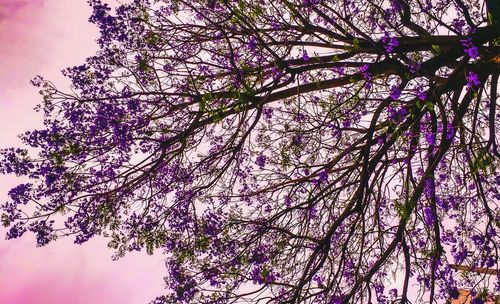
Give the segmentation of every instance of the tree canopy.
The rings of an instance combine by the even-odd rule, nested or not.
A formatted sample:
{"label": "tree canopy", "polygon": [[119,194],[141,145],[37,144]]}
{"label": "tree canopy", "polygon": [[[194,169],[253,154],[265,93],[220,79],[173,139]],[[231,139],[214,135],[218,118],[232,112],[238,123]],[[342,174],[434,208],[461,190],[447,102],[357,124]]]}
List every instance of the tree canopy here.
{"label": "tree canopy", "polygon": [[[153,303],[411,303],[433,303],[458,296],[458,288],[472,287],[478,304],[487,292],[500,292],[500,277],[493,270],[481,275],[464,275],[453,270],[461,267],[499,269],[500,229],[498,83],[500,61],[498,7],[496,1],[459,0],[135,0],[112,9],[100,0],[89,0],[94,12],[89,19],[100,28],[99,51],[82,64],[62,71],[72,82],[71,88],[61,89],[38,75],[32,82],[40,89],[45,127],[20,135],[25,147],[1,150],[0,172],[22,176],[28,181],[10,190],[1,218],[10,240],[32,230],[39,246],[69,235],[80,245],[95,236],[107,237],[117,259],[130,251],[164,252],[167,292]],[[481,289],[489,278],[489,291]]]}

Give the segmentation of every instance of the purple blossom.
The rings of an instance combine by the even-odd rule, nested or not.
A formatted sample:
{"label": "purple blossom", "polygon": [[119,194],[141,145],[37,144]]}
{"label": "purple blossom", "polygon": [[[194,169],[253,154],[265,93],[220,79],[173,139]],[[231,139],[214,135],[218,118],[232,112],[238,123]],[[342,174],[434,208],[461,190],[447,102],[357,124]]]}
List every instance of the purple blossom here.
{"label": "purple blossom", "polygon": [[421,85],[420,85],[416,87],[416,94],[417,98],[421,101],[425,101],[427,97],[427,93],[425,91],[423,86]]}
{"label": "purple blossom", "polygon": [[267,158],[266,157],[265,155],[261,154],[256,158],[256,162],[255,163],[260,167],[258,168],[263,169],[265,167]]}
{"label": "purple blossom", "polygon": [[302,58],[304,62],[306,62],[310,60],[310,58],[307,52],[307,51],[304,50],[303,53]]}
{"label": "purple blossom", "polygon": [[284,201],[286,208],[290,208],[292,205],[292,200],[288,194],[286,197],[285,195]]}
{"label": "purple blossom", "polygon": [[407,115],[408,114],[408,110],[406,108],[402,107],[398,108],[399,109],[394,108],[391,106],[390,105],[387,109],[388,113],[388,119],[393,122],[395,123],[399,123],[402,122]]}
{"label": "purple blossom", "polygon": [[253,36],[251,36],[248,43],[248,47],[251,51],[255,51],[256,49],[257,43],[257,39]]}
{"label": "purple blossom", "polygon": [[396,47],[400,44],[399,43],[396,37],[391,37],[387,39],[388,41],[386,45],[385,46],[385,50],[389,53],[391,53],[394,49]]}
{"label": "purple blossom", "polygon": [[257,265],[260,265],[268,261],[269,259],[266,255],[267,249],[266,247],[261,245],[256,248],[250,261],[251,262]]}
{"label": "purple blossom", "polygon": [[292,142],[296,145],[300,146],[303,142],[303,138],[302,134],[297,134],[292,137]]}
{"label": "purple blossom", "polygon": [[319,286],[317,287],[324,288],[323,279],[321,275],[316,275],[313,277],[313,281]]}
{"label": "purple blossom", "polygon": [[469,39],[462,40],[460,41],[463,47],[464,47],[464,51],[470,58],[474,60],[479,58],[479,55],[478,48],[473,44],[472,39],[468,38]]}
{"label": "purple blossom", "polygon": [[464,32],[464,28],[466,24],[465,20],[464,20],[461,18],[454,18],[452,22],[452,26],[457,32],[462,33]]}
{"label": "purple blossom", "polygon": [[436,220],[436,216],[430,207],[425,207],[423,211],[424,211],[424,219],[425,223],[428,227],[432,228]]}
{"label": "purple blossom", "polygon": [[8,240],[18,238],[22,236],[27,230],[27,229],[24,222],[18,222],[13,225],[10,228],[6,234],[6,239]]}
{"label": "purple blossom", "polygon": [[254,283],[257,284],[266,284],[274,282],[276,278],[276,275],[272,272],[264,267],[260,266],[255,266],[257,267],[254,267],[251,273],[251,277]]}
{"label": "purple blossom", "polygon": [[319,176],[319,181],[320,183],[324,183],[328,181],[328,171],[325,169],[320,172],[318,176]]}
{"label": "purple blossom", "polygon": [[396,100],[400,97],[402,91],[400,87],[398,86],[393,86],[391,87],[391,91],[390,95],[391,99]]}
{"label": "purple blossom", "polygon": [[303,0],[303,5],[306,6],[316,5],[320,3],[321,0]]}
{"label": "purple blossom", "polygon": [[402,10],[401,6],[397,0],[391,0],[391,2],[392,10],[396,13],[400,12]]}
{"label": "purple blossom", "polygon": [[467,85],[466,83],[467,90],[469,90],[480,85],[481,83],[479,79],[477,74],[471,71],[469,71],[467,75]]}
{"label": "purple blossom", "polygon": [[452,249],[452,255],[456,263],[459,264],[463,263],[464,262],[468,255],[468,248],[461,243],[459,245],[459,250],[455,245]]}
{"label": "purple blossom", "polygon": [[369,68],[370,67],[366,64],[365,64],[359,68],[359,71],[363,78],[367,81],[365,85],[366,88],[369,89],[371,88],[372,78],[372,76],[370,72],[368,72]]}
{"label": "purple blossom", "polygon": [[482,236],[477,235],[473,235],[471,238],[471,239],[476,246],[479,246],[483,244],[484,242],[484,240]]}
{"label": "purple blossom", "polygon": [[421,68],[421,63],[417,62],[413,62],[410,66],[410,73],[413,74],[417,73]]}
{"label": "purple blossom", "polygon": [[472,47],[465,49],[465,51],[471,59],[475,59],[479,58],[479,55],[477,47],[473,46],[475,47]]}
{"label": "purple blossom", "polygon": [[317,208],[313,206],[314,207],[309,208],[308,215],[309,218],[316,218],[317,216]]}
{"label": "purple blossom", "polygon": [[351,126],[352,122],[352,120],[348,118],[347,118],[343,120],[342,124],[343,128],[349,128]]}
{"label": "purple blossom", "polygon": [[11,189],[8,193],[8,194],[11,198],[16,204],[26,204],[29,200],[31,198],[30,193],[32,186],[32,184],[28,183],[24,184],[21,184]]}
{"label": "purple blossom", "polygon": [[473,299],[471,303],[472,304],[484,304],[484,301],[480,298],[477,297]]}
{"label": "purple blossom", "polygon": [[263,109],[263,114],[265,119],[269,121],[273,116],[273,109],[268,107],[267,107]]}
{"label": "purple blossom", "polygon": [[448,122],[447,127],[446,133],[446,137],[449,141],[450,140],[452,139],[454,135],[454,131],[455,131],[453,126],[451,122]]}
{"label": "purple blossom", "polygon": [[436,145],[436,135],[433,133],[429,132],[425,134],[425,136],[426,140],[429,145],[434,146]]}
{"label": "purple blossom", "polygon": [[398,290],[394,288],[390,290],[389,289],[389,293],[392,298],[396,298],[398,295]]}
{"label": "purple blossom", "polygon": [[343,303],[342,298],[342,297],[337,296],[333,296],[330,300],[328,304],[339,304]]}

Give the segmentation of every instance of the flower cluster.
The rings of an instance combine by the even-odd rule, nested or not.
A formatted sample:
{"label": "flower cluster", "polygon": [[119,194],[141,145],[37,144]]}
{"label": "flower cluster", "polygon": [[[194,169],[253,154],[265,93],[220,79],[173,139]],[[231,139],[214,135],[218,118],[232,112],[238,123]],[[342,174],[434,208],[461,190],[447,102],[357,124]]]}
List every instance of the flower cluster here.
{"label": "flower cluster", "polygon": [[467,55],[470,58],[474,60],[479,58],[479,54],[478,49],[473,43],[471,38],[469,38],[460,41],[463,47],[464,47],[464,51]]}

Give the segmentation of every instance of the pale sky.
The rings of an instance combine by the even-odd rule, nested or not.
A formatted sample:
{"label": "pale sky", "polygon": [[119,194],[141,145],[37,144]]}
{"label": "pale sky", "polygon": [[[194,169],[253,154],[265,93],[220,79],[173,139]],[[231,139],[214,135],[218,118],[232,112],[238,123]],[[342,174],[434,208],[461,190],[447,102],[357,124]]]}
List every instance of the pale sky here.
{"label": "pale sky", "polygon": [[[4,241],[5,229],[0,228],[0,304],[83,304],[146,303],[164,292],[163,277],[166,273],[161,255],[148,256],[144,253],[134,253],[116,262],[111,261],[112,252],[103,240],[93,240],[83,245],[74,245],[71,239],[61,240],[42,248],[36,248],[33,234],[27,234],[19,240]],[[41,126],[42,116],[32,110],[41,100],[36,88],[30,87],[29,80],[36,75],[41,75],[57,84],[62,88],[67,87],[68,83],[59,72],[65,67],[83,63],[85,57],[93,53],[97,47],[94,41],[97,36],[97,29],[87,21],[90,11],[85,0],[0,0],[0,148],[20,145],[17,134]],[[14,176],[0,176],[0,203],[6,202],[8,190],[21,181]]]}

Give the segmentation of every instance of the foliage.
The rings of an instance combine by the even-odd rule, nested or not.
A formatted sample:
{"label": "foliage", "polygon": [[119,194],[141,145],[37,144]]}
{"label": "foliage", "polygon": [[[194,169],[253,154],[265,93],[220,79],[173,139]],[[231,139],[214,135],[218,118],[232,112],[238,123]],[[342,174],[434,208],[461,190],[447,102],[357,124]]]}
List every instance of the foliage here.
{"label": "foliage", "polygon": [[[164,251],[168,275],[165,280],[171,293],[156,299],[155,303],[376,303],[440,300],[457,294],[460,285],[475,286],[485,278],[456,274],[450,264],[498,268],[500,213],[497,93],[500,24],[479,0],[276,0],[170,0],[136,0],[113,11],[99,0],[90,0],[94,12],[89,20],[100,27],[99,52],[81,65],[63,70],[73,83],[66,93],[39,76],[32,83],[42,89],[45,128],[20,135],[30,149],[12,148],[2,150],[1,172],[29,177],[30,181],[11,190],[1,218],[10,239],[29,231],[36,233],[38,246],[71,234],[80,245],[97,234],[108,238],[117,258],[132,250]],[[500,292],[500,277],[494,283],[495,292]]]}

